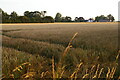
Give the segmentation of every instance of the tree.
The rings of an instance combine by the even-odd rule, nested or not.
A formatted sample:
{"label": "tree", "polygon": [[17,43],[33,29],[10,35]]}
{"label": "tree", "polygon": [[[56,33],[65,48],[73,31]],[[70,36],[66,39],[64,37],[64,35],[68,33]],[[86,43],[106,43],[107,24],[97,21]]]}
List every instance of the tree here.
{"label": "tree", "polygon": [[19,16],[18,19],[19,21],[17,22],[26,23],[30,22],[30,19],[26,16]]}
{"label": "tree", "polygon": [[71,21],[72,18],[68,16],[64,17],[63,16],[61,21],[64,22],[71,22],[72,20]]}
{"label": "tree", "polygon": [[74,21],[77,22],[78,22],[78,17],[75,17]]}
{"label": "tree", "polygon": [[115,20],[113,16],[110,14],[106,16],[103,15],[95,17],[95,21],[99,22],[101,20],[107,22],[113,22]]}
{"label": "tree", "polygon": [[26,16],[30,18],[34,17],[38,16],[36,17],[41,17],[41,13],[39,11],[29,12],[30,11],[25,11],[24,14],[24,16]]}
{"label": "tree", "polygon": [[102,15],[98,17],[102,20],[104,20],[108,18],[103,15]]}
{"label": "tree", "polygon": [[10,22],[10,15],[7,14],[7,13],[2,10],[2,23],[6,23]]}
{"label": "tree", "polygon": [[37,23],[41,22],[42,19],[41,14],[39,11],[34,11],[33,13],[33,17],[34,17]]}
{"label": "tree", "polygon": [[112,17],[111,21],[112,23],[115,19],[112,15]]}
{"label": "tree", "polygon": [[113,22],[115,20],[113,16],[111,14],[107,15],[107,16],[110,22]]}
{"label": "tree", "polygon": [[14,10],[11,14],[11,15],[12,18],[16,18],[18,16],[16,12]]}
{"label": "tree", "polygon": [[96,18],[95,16],[95,21],[98,22],[99,22],[100,19],[98,15]]}
{"label": "tree", "polygon": [[55,22],[60,22],[62,19],[62,15],[59,13],[57,13],[55,17]]}
{"label": "tree", "polygon": [[85,19],[83,17],[79,17],[78,20],[80,22],[84,22]]}
{"label": "tree", "polygon": [[11,22],[17,22],[18,15],[17,14],[14,10],[10,15]]}
{"label": "tree", "polygon": [[72,18],[68,16],[65,17],[67,18],[65,18],[67,22],[71,22],[72,20],[71,21]]}
{"label": "tree", "polygon": [[44,18],[44,22],[49,23],[53,22],[52,23],[55,21],[54,20],[51,16],[45,16]]}
{"label": "tree", "polygon": [[75,16],[75,21],[78,22],[84,22],[86,20],[82,17],[78,17],[80,18],[76,17]]}
{"label": "tree", "polygon": [[31,13],[29,11],[25,11],[24,13],[24,17],[25,16],[29,17],[29,13]]}
{"label": "tree", "polygon": [[46,22],[51,22],[49,23],[54,22],[54,19],[50,16],[46,16],[44,15],[48,12],[46,11],[40,11],[42,12],[36,11],[30,11],[32,12],[26,11],[24,12],[24,16],[18,16],[18,15],[15,11],[11,12],[11,14],[10,15],[3,11],[2,10],[0,7],[0,16],[1,14],[0,18],[0,20],[2,15],[2,22],[6,23],[10,22],[8,23],[17,23],[15,22],[19,23],[17,22],[22,23],[39,23],[43,22],[41,23]]}
{"label": "tree", "polygon": [[41,13],[38,11],[31,12],[27,11],[24,12],[24,16],[25,16],[29,18],[29,22],[38,22],[36,23],[42,22],[41,19],[42,21]]}
{"label": "tree", "polygon": [[34,12],[29,12],[28,16],[29,18],[33,18],[34,16]]}
{"label": "tree", "polygon": [[109,22],[108,17],[104,16],[105,15],[102,15],[95,17],[95,21],[100,22],[98,21]]}

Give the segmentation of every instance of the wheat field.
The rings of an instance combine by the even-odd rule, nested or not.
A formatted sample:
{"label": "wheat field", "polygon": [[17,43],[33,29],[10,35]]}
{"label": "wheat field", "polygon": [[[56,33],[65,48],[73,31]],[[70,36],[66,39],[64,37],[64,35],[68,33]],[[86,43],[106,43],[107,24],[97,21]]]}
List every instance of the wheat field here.
{"label": "wheat field", "polygon": [[112,78],[119,79],[120,77],[120,66],[119,61],[120,61],[119,57],[120,53],[118,49],[118,24],[116,23],[58,23],[46,24],[42,23],[44,24],[3,24],[2,27],[2,51],[3,49],[2,56],[2,77],[5,78],[18,78],[20,79],[25,78],[29,79],[42,78],[69,78],[75,80],[73,79],[92,78],[90,79],[98,78],[104,78],[108,79]]}

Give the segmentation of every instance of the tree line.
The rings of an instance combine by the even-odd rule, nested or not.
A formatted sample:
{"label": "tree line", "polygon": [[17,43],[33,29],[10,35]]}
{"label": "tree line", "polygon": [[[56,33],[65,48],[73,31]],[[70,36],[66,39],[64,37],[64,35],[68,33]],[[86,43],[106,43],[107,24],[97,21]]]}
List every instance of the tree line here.
{"label": "tree line", "polygon": [[97,16],[94,18],[96,19],[90,18],[87,20],[86,20],[82,17],[75,17],[75,18],[73,21],[72,18],[69,16],[63,17],[61,13],[57,13],[54,19],[52,16],[46,16],[47,11],[25,11],[23,16],[19,16],[15,11],[11,12],[11,14],[9,14],[5,12],[1,9],[0,10],[0,16],[1,14],[0,18],[2,18],[2,23],[46,23],[61,22],[86,22],[90,21],[95,22],[113,22],[115,20],[113,16],[110,14],[106,16],[103,15]]}
{"label": "tree line", "polygon": [[76,18],[72,21],[72,18],[68,16],[64,17],[62,17],[62,14],[58,13],[57,13],[55,17],[55,22],[112,22],[115,20],[113,16],[110,14],[106,16],[103,15],[97,16],[94,18],[96,19],[90,18],[87,20],[84,19],[84,17],[74,17]]}
{"label": "tree line", "polygon": [[46,16],[44,15],[48,12],[44,11],[40,11],[42,12],[37,11],[33,11],[29,12],[30,11],[25,11],[23,16],[19,16],[15,11],[11,12],[11,14],[8,14],[2,10],[2,23],[50,23],[54,22],[54,19],[50,16]]}

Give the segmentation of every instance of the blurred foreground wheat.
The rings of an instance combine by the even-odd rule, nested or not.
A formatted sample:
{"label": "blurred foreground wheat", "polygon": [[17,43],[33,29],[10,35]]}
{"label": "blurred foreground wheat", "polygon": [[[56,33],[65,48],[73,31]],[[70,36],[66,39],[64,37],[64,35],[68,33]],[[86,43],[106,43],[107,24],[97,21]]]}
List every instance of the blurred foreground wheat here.
{"label": "blurred foreground wheat", "polygon": [[[107,67],[107,72],[105,73],[105,67],[101,67],[101,64],[97,63],[99,64],[95,64],[88,68],[85,67],[85,62],[80,61],[78,65],[77,65],[75,69],[71,74],[66,77],[65,78],[69,78],[74,79],[80,78],[82,79],[89,78],[93,79],[98,78],[105,78],[109,79],[114,78],[115,73],[118,65],[118,60],[120,55],[120,51],[118,51],[118,55],[116,56],[116,60],[113,62],[115,63],[113,67]],[[40,78],[45,78],[44,76],[48,74],[46,73],[50,73],[50,71],[51,71],[52,75],[51,78],[55,79],[57,78],[61,79],[59,78],[64,78],[64,74],[66,73],[64,72],[67,72],[65,68],[67,66],[63,64],[64,59],[66,56],[68,52],[72,46],[72,42],[74,39],[78,34],[79,33],[75,33],[69,42],[63,53],[61,58],[60,59],[58,63],[55,63],[54,55],[51,60],[52,65],[51,63],[51,70],[46,72],[42,72]],[[14,78],[12,79],[16,78],[25,79],[30,79],[35,78],[33,77],[37,75],[35,71],[34,72],[35,68],[32,72],[31,70],[30,72],[31,64],[30,62],[26,62],[18,66],[14,69],[12,71],[10,75],[9,74],[9,78]],[[79,73],[83,71],[83,70],[84,68],[84,73],[82,74]],[[102,77],[103,74],[106,74],[104,76],[106,77]],[[120,78],[120,74],[118,78],[119,80]],[[34,66],[36,65],[31,65]]]}

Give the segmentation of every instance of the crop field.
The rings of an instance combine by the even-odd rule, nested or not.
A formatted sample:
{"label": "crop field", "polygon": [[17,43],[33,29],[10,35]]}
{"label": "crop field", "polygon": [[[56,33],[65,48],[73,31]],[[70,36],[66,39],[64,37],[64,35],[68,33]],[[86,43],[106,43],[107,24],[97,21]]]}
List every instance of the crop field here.
{"label": "crop field", "polygon": [[116,78],[116,79],[120,78],[120,66],[119,61],[120,61],[119,57],[120,51],[118,51],[118,24],[116,23],[63,23],[58,23],[46,24],[42,23],[44,24],[3,24],[2,27],[2,68],[3,78],[26,78],[30,79],[39,78],[69,78],[73,79],[78,78]]}

